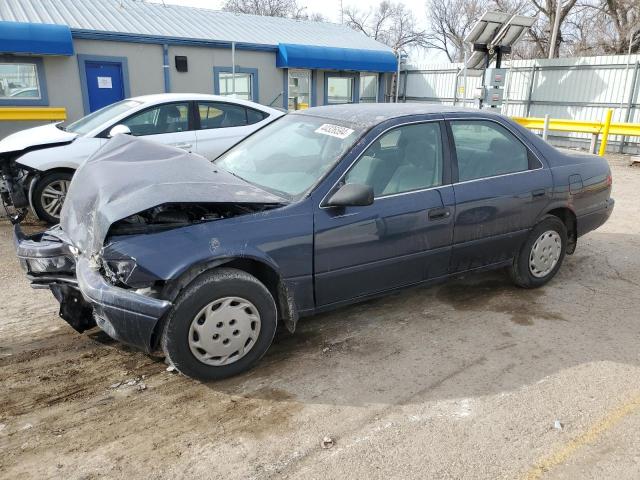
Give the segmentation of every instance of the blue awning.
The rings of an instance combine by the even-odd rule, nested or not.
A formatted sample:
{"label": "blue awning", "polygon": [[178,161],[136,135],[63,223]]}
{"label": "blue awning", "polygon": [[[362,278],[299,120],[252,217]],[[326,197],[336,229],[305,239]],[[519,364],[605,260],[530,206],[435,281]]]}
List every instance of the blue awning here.
{"label": "blue awning", "polygon": [[0,53],[44,55],[74,55],[73,46],[70,28],[65,25],[10,22],[2,21],[0,24]]}
{"label": "blue awning", "polygon": [[279,44],[276,63],[278,68],[300,68],[382,72],[395,72],[397,68],[397,59],[392,51],[383,51],[302,45],[288,44]]}

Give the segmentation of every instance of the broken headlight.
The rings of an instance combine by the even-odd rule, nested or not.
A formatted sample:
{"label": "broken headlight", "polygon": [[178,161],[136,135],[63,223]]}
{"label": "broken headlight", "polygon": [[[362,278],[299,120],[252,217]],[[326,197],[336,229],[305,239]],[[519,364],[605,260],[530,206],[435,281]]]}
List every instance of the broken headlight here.
{"label": "broken headlight", "polygon": [[134,258],[125,257],[120,254],[117,258],[102,258],[103,273],[107,280],[113,285],[123,287],[128,287],[136,289],[148,287],[152,286],[158,279],[143,268],[139,266]]}
{"label": "broken headlight", "polygon": [[129,285],[130,278],[136,269],[137,265],[134,259],[119,259],[117,260],[104,260],[103,264],[105,275],[114,285],[119,284]]}
{"label": "broken headlight", "polygon": [[25,259],[29,272],[36,274],[45,273],[51,274],[58,273],[72,273],[75,269],[75,259],[71,256],[62,255],[62,256],[39,258],[29,258]]}

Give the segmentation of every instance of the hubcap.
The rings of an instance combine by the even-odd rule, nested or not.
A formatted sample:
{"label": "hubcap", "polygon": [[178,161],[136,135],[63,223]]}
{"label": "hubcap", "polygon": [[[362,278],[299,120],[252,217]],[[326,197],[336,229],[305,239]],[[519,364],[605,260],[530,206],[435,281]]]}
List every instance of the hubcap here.
{"label": "hubcap", "polygon": [[239,297],[223,297],[212,302],[202,308],[192,321],[189,332],[189,346],[192,353],[199,361],[208,365],[217,366],[227,365],[236,362],[248,353],[254,346],[257,341],[261,328],[260,316],[255,306],[249,301]]}
{"label": "hubcap", "polygon": [[560,236],[555,230],[549,230],[540,235],[533,245],[530,254],[529,265],[532,275],[538,278],[544,277],[550,273],[554,268],[559,260],[562,246],[562,241]]}
{"label": "hubcap", "polygon": [[47,185],[43,190],[41,196],[41,204],[44,210],[50,215],[57,218],[60,216],[60,212],[66,196],[70,182],[69,180],[55,180]]}

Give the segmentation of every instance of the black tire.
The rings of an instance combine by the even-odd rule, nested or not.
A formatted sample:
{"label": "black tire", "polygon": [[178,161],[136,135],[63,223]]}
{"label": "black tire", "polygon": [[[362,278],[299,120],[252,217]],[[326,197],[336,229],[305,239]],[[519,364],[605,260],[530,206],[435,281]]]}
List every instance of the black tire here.
{"label": "black tire", "polygon": [[[560,268],[566,253],[567,243],[567,230],[565,224],[557,217],[551,215],[547,215],[532,229],[526,241],[522,246],[510,269],[510,275],[514,283],[518,286],[525,288],[535,288],[544,285],[552,279]],[[559,257],[554,267],[545,276],[535,276],[532,272],[530,266],[530,258],[533,246],[542,234],[549,231],[554,231],[559,235],[561,244],[560,253]]]}
{"label": "black tire", "polygon": [[[277,310],[275,302],[270,292],[258,279],[246,272],[230,268],[220,268],[202,274],[184,289],[177,298],[164,326],[161,342],[163,351],[175,368],[185,375],[200,380],[218,380],[239,374],[252,368],[262,357],[271,345],[277,327]],[[192,352],[189,345],[190,330],[192,322],[204,307],[218,299],[229,296],[240,297],[252,303],[258,311],[260,318],[260,330],[253,346],[246,354],[233,363],[217,366],[209,365],[199,360]]]}
{"label": "black tire", "polygon": [[[58,185],[62,182],[70,182],[72,178],[73,174],[69,172],[59,172],[46,173],[38,179],[33,191],[31,200],[34,212],[39,219],[49,224],[57,224],[60,220],[59,212],[55,215],[47,211],[43,194],[46,188],[53,185]],[[63,196],[60,208],[64,200]]]}

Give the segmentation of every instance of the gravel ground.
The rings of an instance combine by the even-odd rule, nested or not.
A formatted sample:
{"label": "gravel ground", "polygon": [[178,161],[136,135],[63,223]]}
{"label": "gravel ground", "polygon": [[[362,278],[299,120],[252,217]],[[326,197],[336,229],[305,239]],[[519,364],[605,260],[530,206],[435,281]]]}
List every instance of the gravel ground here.
{"label": "gravel ground", "polygon": [[[202,384],[166,371],[163,361],[122,346],[97,331],[80,336],[57,317],[57,304],[48,291],[31,291],[15,259],[9,225],[0,223],[0,478],[42,478],[89,479],[100,478],[301,478],[308,479],[359,478],[524,478],[599,478],[634,479],[640,476],[640,223],[638,219],[640,170],[613,159],[615,210],[607,225],[581,239],[576,254],[567,258],[556,279],[544,288],[532,291],[513,288],[502,273],[475,275],[433,288],[420,288],[304,320],[294,336],[281,332],[259,367],[242,376],[219,383]],[[326,436],[334,441],[330,449],[320,446]]]}

